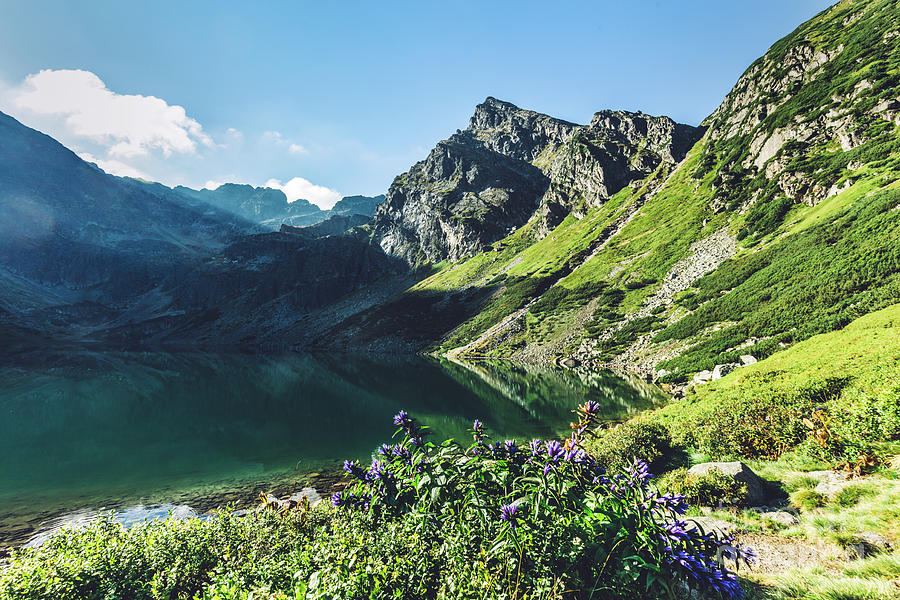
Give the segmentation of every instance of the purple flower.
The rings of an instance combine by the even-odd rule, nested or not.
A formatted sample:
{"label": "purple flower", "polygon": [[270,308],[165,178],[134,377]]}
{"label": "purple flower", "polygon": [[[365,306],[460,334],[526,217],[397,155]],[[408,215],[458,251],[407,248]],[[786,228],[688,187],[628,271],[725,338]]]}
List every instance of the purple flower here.
{"label": "purple flower", "polygon": [[500,517],[501,521],[508,523],[514,531],[518,521],[517,511],[519,506],[515,504],[511,504],[509,505],[501,505],[500,510]]}
{"label": "purple flower", "polygon": [[542,444],[540,440],[534,439],[529,443],[529,449],[530,447],[532,457],[537,457],[540,453]]}
{"label": "purple flower", "polygon": [[368,479],[372,481],[378,481],[383,480],[390,476],[390,473],[387,471],[386,466],[383,462],[377,460],[373,460],[368,471]]}
{"label": "purple flower", "polygon": [[627,473],[632,480],[638,483],[644,484],[651,479],[652,475],[646,462],[640,459],[636,459],[627,469]]}
{"label": "purple flower", "polygon": [[600,405],[596,402],[591,400],[585,403],[582,408],[584,413],[592,415],[596,415],[600,410]]}
{"label": "purple flower", "polygon": [[403,427],[404,429],[411,423],[411,419],[406,411],[401,410],[393,417],[393,421],[395,425]]}
{"label": "purple flower", "polygon": [[343,497],[341,492],[335,492],[331,497],[331,504],[335,507],[339,507],[343,505],[344,501]]}
{"label": "purple flower", "polygon": [[560,443],[555,440],[545,442],[545,447],[548,458],[550,462],[557,463],[562,459],[565,454],[565,451]]}
{"label": "purple flower", "polygon": [[515,441],[508,439],[504,441],[504,448],[508,456],[513,457],[518,451],[518,447]]}
{"label": "purple flower", "polygon": [[757,555],[751,548],[743,546],[739,544],[733,544],[730,543],[721,545],[718,551],[721,556],[736,562],[742,561],[748,564],[753,563]]}
{"label": "purple flower", "polygon": [[378,449],[377,453],[382,456],[392,456],[394,451],[394,447],[390,445],[386,444],[382,444],[380,448]]}
{"label": "purple flower", "polygon": [[653,502],[656,507],[665,510],[667,510],[678,515],[684,515],[689,507],[685,501],[685,496],[668,493],[663,494],[663,495],[653,498]]}
{"label": "purple flower", "polygon": [[367,479],[366,473],[359,464],[358,461],[353,461],[345,460],[344,463],[343,468],[349,475],[362,481],[366,481]]}
{"label": "purple flower", "polygon": [[675,521],[675,522],[667,524],[663,526],[664,535],[659,536],[664,540],[669,540],[677,542],[680,541],[686,541],[689,539],[689,535],[685,529],[686,523],[682,521]]}
{"label": "purple flower", "polygon": [[703,564],[694,555],[690,554],[683,550],[673,551],[671,547],[666,548],[670,553],[669,563],[678,564],[690,575],[699,579],[699,576],[706,570]]}
{"label": "purple flower", "polygon": [[483,433],[484,428],[483,424],[480,420],[476,419],[473,423],[472,430],[475,432],[479,433]]}

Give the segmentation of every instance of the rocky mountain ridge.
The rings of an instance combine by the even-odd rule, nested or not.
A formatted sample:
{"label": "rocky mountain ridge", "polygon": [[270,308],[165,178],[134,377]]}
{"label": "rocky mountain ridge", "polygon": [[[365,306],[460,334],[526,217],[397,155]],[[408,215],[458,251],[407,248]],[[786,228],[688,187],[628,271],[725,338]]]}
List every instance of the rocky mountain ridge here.
{"label": "rocky mountain ridge", "polygon": [[[451,196],[465,169],[435,170],[425,161],[394,181],[384,209],[374,218],[384,250],[413,263],[424,260],[453,262],[387,304],[362,313],[327,334],[337,347],[402,348],[461,356],[585,362],[636,369],[667,381],[684,381],[715,366],[741,364],[745,356],[764,357],[809,336],[833,329],[900,299],[900,257],[893,239],[898,233],[896,181],[900,180],[900,8],[888,0],[843,1],[813,18],[776,44],[744,73],[718,109],[698,128],[683,127],[665,118],[603,110],[585,127],[489,98],[476,109],[468,128],[451,139],[537,168],[545,179],[518,204],[520,217],[537,208],[506,237],[496,240],[477,222],[455,225],[453,249],[442,246],[434,231],[415,236],[426,220],[448,223],[465,195]],[[407,311],[430,324],[427,333],[405,326]],[[433,190],[449,188],[444,204],[435,201]],[[510,177],[504,198],[512,197],[517,183]],[[465,190],[471,203],[482,190]],[[406,206],[418,217],[404,222]]]}
{"label": "rocky mountain ridge", "polygon": [[599,205],[622,188],[646,177],[662,163],[676,164],[701,134],[701,129],[675,123],[672,119],[622,111],[597,112],[589,125],[577,125],[489,97],[477,106],[466,129],[437,144],[427,158],[393,181],[384,204],[374,216],[373,238],[387,253],[404,259],[412,266],[471,257],[539,215],[544,235],[568,214]]}

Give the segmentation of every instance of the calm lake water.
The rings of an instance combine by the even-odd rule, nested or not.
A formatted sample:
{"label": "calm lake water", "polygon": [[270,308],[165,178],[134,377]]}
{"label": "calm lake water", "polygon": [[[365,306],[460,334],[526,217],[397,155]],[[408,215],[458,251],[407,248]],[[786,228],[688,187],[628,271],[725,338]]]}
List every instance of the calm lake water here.
{"label": "calm lake water", "polygon": [[89,353],[20,357],[0,365],[0,544],[20,543],[62,515],[101,507],[166,506],[171,502],[196,506],[240,497],[233,492],[299,485],[310,472],[332,469],[346,458],[366,459],[380,443],[390,439],[395,429],[390,417],[402,408],[431,428],[435,438],[468,440],[472,419],[481,419],[496,437],[525,439],[566,435],[573,407],[589,399],[600,402],[608,419],[624,419],[661,401],[655,389],[603,372],[586,372],[504,362],[465,363],[419,357],[130,353]]}

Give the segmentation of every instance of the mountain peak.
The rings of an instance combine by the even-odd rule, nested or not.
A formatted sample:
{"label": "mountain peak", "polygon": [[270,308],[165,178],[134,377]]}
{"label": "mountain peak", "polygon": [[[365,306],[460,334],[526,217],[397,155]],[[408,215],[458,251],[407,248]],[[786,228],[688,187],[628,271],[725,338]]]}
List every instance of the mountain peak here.
{"label": "mountain peak", "polygon": [[531,110],[523,109],[512,103],[488,96],[484,101],[476,106],[475,111],[468,124],[468,130],[473,131],[495,129],[505,127],[515,121],[531,123],[538,120],[562,124],[568,126],[575,126],[575,124],[540,113]]}

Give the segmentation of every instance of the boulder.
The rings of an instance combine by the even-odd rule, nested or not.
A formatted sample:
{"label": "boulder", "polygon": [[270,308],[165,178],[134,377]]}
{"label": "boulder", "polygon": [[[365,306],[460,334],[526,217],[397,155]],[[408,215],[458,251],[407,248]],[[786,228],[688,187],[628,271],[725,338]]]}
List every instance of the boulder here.
{"label": "boulder", "polygon": [[785,526],[791,526],[799,523],[799,518],[795,515],[786,511],[775,511],[771,512],[763,512],[759,514],[763,518]]}
{"label": "boulder", "polygon": [[302,503],[304,498],[308,501],[310,508],[321,502],[322,498],[318,492],[313,487],[306,487],[288,498],[288,505],[292,508]]}
{"label": "boulder", "polygon": [[875,532],[865,531],[854,536],[845,547],[847,558],[852,560],[861,559],[885,552],[891,552],[892,547],[889,541],[882,535]]}
{"label": "boulder", "polygon": [[723,377],[741,366],[740,364],[736,363],[727,363],[723,364],[719,364],[715,366],[712,372],[711,380],[715,381]]}
{"label": "boulder", "polygon": [[712,381],[713,376],[713,372],[708,370],[704,370],[699,372],[694,375],[693,380],[693,384],[697,385],[705,383]]}
{"label": "boulder", "polygon": [[831,497],[853,483],[848,477],[847,473],[839,471],[816,471],[807,473],[808,476],[813,477],[819,480],[818,484],[813,490],[827,497]]}
{"label": "boulder", "polygon": [[741,355],[740,360],[743,366],[747,366],[752,365],[758,362],[754,356],[750,355]]}
{"label": "boulder", "polygon": [[738,529],[737,525],[717,518],[705,516],[697,516],[683,519],[686,524],[685,529],[690,530],[699,529],[705,534],[713,533],[722,538],[729,536]]}
{"label": "boulder", "polygon": [[746,485],[747,492],[743,503],[749,506],[757,506],[764,503],[767,496],[764,483],[748,466],[741,462],[711,462],[694,465],[689,469],[689,473],[699,475],[706,474],[712,471],[717,470],[738,482]]}

